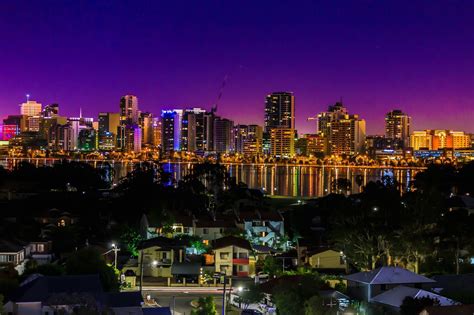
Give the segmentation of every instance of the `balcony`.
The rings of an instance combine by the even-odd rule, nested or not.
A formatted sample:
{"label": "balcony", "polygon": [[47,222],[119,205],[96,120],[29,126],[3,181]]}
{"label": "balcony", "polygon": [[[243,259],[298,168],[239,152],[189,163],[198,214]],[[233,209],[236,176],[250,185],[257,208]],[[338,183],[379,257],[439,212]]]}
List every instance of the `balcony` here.
{"label": "balcony", "polygon": [[232,264],[243,265],[248,265],[249,263],[249,258],[233,258],[232,262],[234,263]]}

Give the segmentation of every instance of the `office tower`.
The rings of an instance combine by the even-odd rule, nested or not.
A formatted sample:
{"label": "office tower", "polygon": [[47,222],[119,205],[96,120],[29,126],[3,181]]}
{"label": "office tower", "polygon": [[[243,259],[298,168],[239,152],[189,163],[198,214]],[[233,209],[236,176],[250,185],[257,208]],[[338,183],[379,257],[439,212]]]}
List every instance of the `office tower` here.
{"label": "office tower", "polygon": [[285,128],[295,129],[295,99],[293,93],[289,92],[274,92],[274,93],[267,95],[265,105],[265,132],[269,132],[271,128],[280,127]]}
{"label": "office tower", "polygon": [[59,104],[54,103],[52,104],[46,105],[42,112],[41,116],[44,118],[48,118],[57,117],[59,114]]}
{"label": "office tower", "polygon": [[246,155],[255,155],[262,154],[262,148],[263,130],[262,126],[256,125],[236,125],[233,130],[234,148],[234,152]]}
{"label": "office tower", "polygon": [[137,153],[141,152],[142,146],[142,129],[140,126],[136,125],[127,125],[125,128],[125,147],[124,151],[127,152],[132,152]]}
{"label": "office tower", "polygon": [[385,134],[386,138],[396,140],[400,143],[402,147],[406,147],[409,145],[410,133],[410,128],[411,118],[400,110],[396,109],[387,113],[385,117]]}
{"label": "office tower", "polygon": [[336,104],[328,106],[328,112],[323,112],[317,115],[317,131],[324,136],[328,137],[330,133],[331,126],[331,122],[341,119],[345,118],[348,114],[347,109],[343,106],[341,102],[336,102]]}
{"label": "office tower", "polygon": [[298,139],[299,145],[299,150],[300,150],[299,154],[309,156],[313,156],[322,157],[327,150],[326,145],[327,145],[326,138],[320,133],[316,134],[307,134],[303,135],[303,137]]}
{"label": "office tower", "polygon": [[214,151],[217,153],[228,153],[233,150],[232,132],[233,126],[233,121],[223,118],[215,117],[214,122]]}
{"label": "office tower", "polygon": [[181,129],[181,150],[189,152],[192,152],[196,151],[196,116],[193,111],[185,110],[183,114]]}
{"label": "office tower", "polygon": [[121,124],[127,125],[137,125],[139,122],[139,117],[138,100],[136,96],[132,95],[126,95],[122,97],[121,96],[120,105]]}
{"label": "office tower", "polygon": [[35,101],[32,101],[28,100],[27,102],[20,104],[20,109],[21,115],[30,116],[40,116],[42,111],[42,104]]}
{"label": "office tower", "polygon": [[8,117],[3,120],[3,124],[6,125],[16,125],[18,130],[18,133],[27,131],[27,116],[21,115],[9,115]]}
{"label": "office tower", "polygon": [[120,113],[102,112],[98,116],[98,148],[101,150],[108,150],[106,151],[114,150],[116,146],[117,138],[120,122]]}
{"label": "office tower", "polygon": [[161,143],[163,152],[168,153],[172,151],[181,151],[181,138],[183,110],[176,109],[174,110],[162,110],[162,134],[162,139]]}
{"label": "office tower", "polygon": [[420,150],[424,149],[428,150],[451,149],[463,149],[471,147],[471,139],[470,135],[465,133],[461,131],[443,130],[425,130],[423,131],[415,131],[411,134],[410,139],[410,146],[415,150]]}
{"label": "office tower", "polygon": [[78,136],[78,142],[77,146],[78,150],[85,151],[93,151],[97,149],[97,134],[96,130],[89,128],[85,128],[87,129],[81,129]]}
{"label": "office tower", "polygon": [[100,133],[107,132],[115,133],[116,135],[117,129],[118,125],[119,126],[120,122],[120,118],[119,113],[104,112],[100,112],[98,116],[98,130]]}
{"label": "office tower", "polygon": [[153,143],[154,147],[158,147],[161,146],[162,135],[161,134],[162,130],[161,117],[154,117],[153,120]]}
{"label": "office tower", "polygon": [[142,131],[142,141],[144,145],[152,145],[153,143],[153,116],[152,114],[148,112],[143,112],[145,113],[140,113],[140,124]]}
{"label": "office tower", "polygon": [[340,154],[352,155],[360,152],[364,149],[366,131],[365,120],[359,118],[359,116],[354,114],[349,114],[346,108],[339,102],[334,105],[328,107],[328,111],[318,114],[318,131],[321,136],[325,138],[327,142],[326,146],[327,150],[326,154],[333,154],[342,155]]}
{"label": "office tower", "polygon": [[294,129],[290,128],[279,127],[277,128],[270,128],[270,139],[271,155],[278,157],[290,157],[294,155],[294,140],[295,138]]}
{"label": "office tower", "polygon": [[39,116],[27,116],[27,130],[31,132],[39,132],[40,127],[40,123],[41,117]]}

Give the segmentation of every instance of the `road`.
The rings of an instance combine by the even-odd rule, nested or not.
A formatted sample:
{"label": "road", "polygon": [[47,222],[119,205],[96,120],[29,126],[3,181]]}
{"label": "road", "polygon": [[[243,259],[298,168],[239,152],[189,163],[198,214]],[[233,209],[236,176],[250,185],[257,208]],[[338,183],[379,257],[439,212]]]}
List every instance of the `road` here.
{"label": "road", "polygon": [[144,291],[144,295],[150,294],[153,299],[161,306],[166,307],[170,307],[173,312],[173,298],[174,296],[175,314],[173,315],[190,315],[192,310],[191,301],[195,300],[201,297],[213,296],[216,304],[216,308],[220,314],[222,307],[222,290],[220,293],[216,290],[211,291],[197,290],[186,291],[182,288],[178,291],[164,290],[160,290]]}

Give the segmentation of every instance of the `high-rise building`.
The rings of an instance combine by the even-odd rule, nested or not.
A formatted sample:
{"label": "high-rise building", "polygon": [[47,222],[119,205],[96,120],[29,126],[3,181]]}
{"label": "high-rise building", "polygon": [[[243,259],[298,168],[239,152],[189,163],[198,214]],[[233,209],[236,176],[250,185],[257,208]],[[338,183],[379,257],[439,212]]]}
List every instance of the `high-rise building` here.
{"label": "high-rise building", "polygon": [[98,114],[98,148],[101,150],[105,150],[107,151],[114,150],[116,146],[118,131],[119,133],[120,119],[120,113],[102,112]]}
{"label": "high-rise building", "polygon": [[154,117],[153,120],[153,143],[154,147],[158,147],[161,146],[162,135],[161,134],[162,130],[161,117]]}
{"label": "high-rise building", "polygon": [[410,146],[415,150],[419,150],[424,149],[428,150],[451,149],[463,149],[471,147],[471,139],[470,135],[465,133],[461,131],[443,130],[425,130],[423,131],[415,131],[411,134],[410,139]]}
{"label": "high-rise building", "polygon": [[365,124],[365,120],[360,119],[358,115],[352,114],[350,115],[345,107],[339,102],[332,106],[329,106],[328,111],[318,114],[318,131],[321,136],[325,138],[327,142],[326,146],[327,150],[326,154],[343,154],[352,155],[360,152],[364,149],[366,131]]}
{"label": "high-rise building", "polygon": [[23,115],[9,115],[8,117],[3,120],[3,124],[6,125],[16,125],[19,133],[27,131],[27,116]]}
{"label": "high-rise building", "polygon": [[269,132],[271,128],[275,128],[279,127],[286,128],[295,129],[295,98],[292,92],[275,92],[267,95],[265,105],[265,132]]}
{"label": "high-rise building", "polygon": [[293,156],[295,152],[294,149],[294,140],[295,138],[294,129],[290,128],[279,127],[270,129],[271,153],[272,156],[281,157],[289,157]]}
{"label": "high-rise building", "polygon": [[317,131],[324,136],[327,137],[329,136],[332,122],[336,120],[345,118],[348,114],[347,110],[342,104],[342,102],[336,102],[336,104],[329,106],[327,111],[318,114],[317,119],[318,124],[317,125]]}
{"label": "high-rise building", "polygon": [[142,140],[143,144],[148,145],[152,145],[153,143],[153,116],[152,114],[148,112],[143,112],[145,113],[140,113],[140,125],[142,129]]}
{"label": "high-rise building", "polygon": [[162,110],[161,120],[162,124],[162,131],[161,133],[162,139],[161,143],[163,152],[168,153],[172,151],[181,151],[181,140],[182,124],[183,110],[176,109],[174,110]]}
{"label": "high-rise building", "polygon": [[385,117],[385,134],[386,138],[398,140],[402,145],[403,147],[407,147],[409,145],[410,133],[411,118],[400,110],[396,109],[387,113]]}
{"label": "high-rise building", "polygon": [[139,117],[138,100],[136,96],[132,95],[126,95],[122,97],[121,96],[120,104],[120,108],[121,124],[126,125],[137,125],[139,122]]}
{"label": "high-rise building", "polygon": [[27,102],[20,104],[20,109],[21,115],[30,116],[40,116],[42,111],[42,104],[35,101],[28,100]]}
{"label": "high-rise building", "polygon": [[263,130],[262,126],[256,125],[236,125],[233,129],[233,134],[234,142],[233,146],[236,153],[240,153],[246,155],[255,155],[262,154],[262,148]]}
{"label": "high-rise building", "polygon": [[214,124],[214,151],[217,153],[228,153],[233,150],[233,139],[232,135],[233,125],[233,121],[223,118],[215,117]]}

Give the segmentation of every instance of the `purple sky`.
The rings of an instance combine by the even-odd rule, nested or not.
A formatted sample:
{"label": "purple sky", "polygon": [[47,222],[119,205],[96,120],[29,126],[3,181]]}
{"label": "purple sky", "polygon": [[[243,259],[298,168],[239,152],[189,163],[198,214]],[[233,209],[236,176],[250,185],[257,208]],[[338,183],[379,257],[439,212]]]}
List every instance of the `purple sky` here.
{"label": "purple sky", "polygon": [[282,90],[293,91],[296,96],[297,129],[301,132],[314,132],[314,123],[305,121],[342,97],[350,112],[359,114],[366,119],[369,133],[383,133],[383,113],[398,107],[412,115],[415,128],[451,128],[474,132],[474,1],[413,1],[368,0],[346,1],[242,1],[185,1],[154,1],[2,0],[0,6],[0,116],[17,113],[26,93],[31,93],[32,99],[45,103],[58,102],[64,115],[77,114],[81,105],[85,115],[96,117],[98,111],[118,111],[119,97],[130,92],[138,96],[141,109],[157,113],[163,108],[192,106],[209,108],[215,102],[224,76],[230,74],[217,113],[241,123],[263,123],[264,98],[268,92]]}

